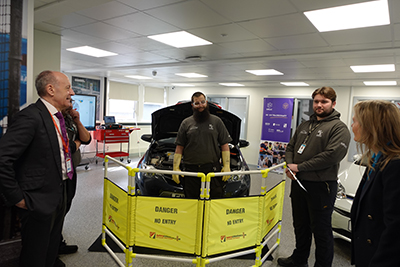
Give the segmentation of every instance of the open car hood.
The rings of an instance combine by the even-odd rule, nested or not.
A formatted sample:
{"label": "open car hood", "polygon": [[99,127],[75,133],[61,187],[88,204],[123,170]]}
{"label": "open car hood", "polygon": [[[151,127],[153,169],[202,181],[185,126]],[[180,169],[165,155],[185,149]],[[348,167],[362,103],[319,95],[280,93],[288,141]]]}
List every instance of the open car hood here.
{"label": "open car hood", "polygon": [[[152,113],[152,140],[158,140],[172,137],[176,137],[181,123],[185,119],[193,114],[192,107],[190,102],[186,102],[166,107],[158,110]],[[236,145],[238,144],[240,135],[240,129],[241,119],[235,115],[225,110],[221,109],[214,104],[208,102],[210,113],[217,116],[222,120],[226,127],[232,139],[231,144]]]}

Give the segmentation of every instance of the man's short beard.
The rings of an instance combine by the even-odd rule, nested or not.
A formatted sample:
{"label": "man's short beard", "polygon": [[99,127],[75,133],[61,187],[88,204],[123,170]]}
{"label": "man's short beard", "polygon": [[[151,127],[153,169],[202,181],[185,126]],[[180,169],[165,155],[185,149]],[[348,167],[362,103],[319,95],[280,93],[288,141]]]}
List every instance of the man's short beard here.
{"label": "man's short beard", "polygon": [[331,112],[325,111],[320,114],[317,114],[314,110],[314,114],[315,113],[317,117],[321,118],[325,118],[332,114],[333,112],[333,108],[329,111]]}
{"label": "man's short beard", "polygon": [[201,112],[200,113],[197,109],[193,108],[193,116],[195,121],[198,122],[203,122],[207,120],[210,116],[209,106],[207,105],[205,109]]}

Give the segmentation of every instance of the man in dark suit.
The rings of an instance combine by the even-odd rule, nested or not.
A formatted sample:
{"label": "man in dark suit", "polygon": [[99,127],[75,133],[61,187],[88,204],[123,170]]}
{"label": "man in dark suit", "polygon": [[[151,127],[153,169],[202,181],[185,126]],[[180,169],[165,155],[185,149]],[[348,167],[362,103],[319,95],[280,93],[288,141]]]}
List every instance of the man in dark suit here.
{"label": "man in dark suit", "polygon": [[68,107],[74,93],[68,78],[60,72],[44,71],[37,76],[35,83],[37,91],[40,98],[36,103],[32,104],[18,113],[5,134],[0,140],[0,195],[8,206],[16,205],[19,209],[22,225],[21,231],[22,241],[22,247],[20,259],[20,266],[41,267],[66,266],[57,258],[66,204],[66,180],[73,174],[71,168],[71,160],[68,153],[68,141],[62,137],[62,124],[57,113]]}

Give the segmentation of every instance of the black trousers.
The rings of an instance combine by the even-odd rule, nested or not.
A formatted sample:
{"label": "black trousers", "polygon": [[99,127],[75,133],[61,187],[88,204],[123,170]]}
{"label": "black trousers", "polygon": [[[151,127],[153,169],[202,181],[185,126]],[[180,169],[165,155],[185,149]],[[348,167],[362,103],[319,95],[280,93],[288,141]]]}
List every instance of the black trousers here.
{"label": "black trousers", "polygon": [[[195,199],[199,199],[201,186],[201,178],[192,176],[184,176],[181,180],[185,195],[186,198]],[[183,170],[189,172],[201,172],[207,175],[208,173],[213,172],[221,172],[221,166],[218,162],[214,164],[194,165],[189,165],[185,164],[183,167]],[[225,182],[222,181],[222,177],[212,177],[210,184],[210,198],[213,199],[222,198],[224,195],[224,188]]]}
{"label": "black trousers", "polygon": [[20,260],[20,267],[53,267],[58,254],[58,252],[66,207],[66,201],[67,197],[66,190],[66,182],[63,182],[63,197],[56,209],[53,213],[47,216],[43,217],[24,209],[19,209],[22,225],[21,229],[22,245]]}
{"label": "black trousers", "polygon": [[291,181],[291,193],[290,193],[292,208],[293,223],[295,235],[296,247],[292,255],[293,259],[299,263],[306,263],[309,257],[312,240],[312,235],[314,235],[315,244],[316,248],[315,255],[316,260],[315,267],[328,267],[332,266],[333,256],[334,253],[333,248],[334,247],[331,220],[334,205],[336,197],[337,185],[337,181],[319,182],[300,181],[308,192],[306,192],[300,187],[296,181]]}
{"label": "black trousers", "polygon": [[[72,178],[71,180],[69,179],[65,181],[66,185],[67,196],[66,201],[66,207],[65,216],[66,216],[70,209],[72,205],[72,201],[74,197],[76,192],[77,182],[77,178],[76,169],[74,169],[74,173]],[[64,239],[62,234],[61,232],[60,244],[63,244],[63,242],[62,242]]]}

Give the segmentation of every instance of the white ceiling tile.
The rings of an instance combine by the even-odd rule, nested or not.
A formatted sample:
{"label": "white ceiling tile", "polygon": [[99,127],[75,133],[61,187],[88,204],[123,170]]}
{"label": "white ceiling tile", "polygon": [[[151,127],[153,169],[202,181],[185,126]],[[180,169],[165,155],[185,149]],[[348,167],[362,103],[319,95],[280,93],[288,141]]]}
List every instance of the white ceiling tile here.
{"label": "white ceiling tile", "polygon": [[400,24],[395,24],[394,26],[393,24],[394,34],[394,38],[397,42],[398,41],[400,40]]}
{"label": "white ceiling tile", "polygon": [[104,39],[95,37],[85,34],[71,30],[67,29],[61,31],[62,40],[66,39],[65,40],[74,42],[79,43],[82,45],[90,45],[98,43],[101,43],[107,41]]}
{"label": "white ceiling tile", "polygon": [[385,41],[387,42],[371,43],[365,43],[353,44],[341,45],[331,46],[333,53],[334,51],[333,56],[335,52],[339,53],[342,51],[349,51],[350,54],[357,55],[362,54],[372,56],[370,55],[381,54],[383,50],[384,51],[392,51],[394,54],[396,50],[396,46],[393,46],[395,42],[391,41]]}
{"label": "white ceiling tile", "polygon": [[387,56],[372,57],[374,56],[366,57],[361,56],[359,57],[352,57],[344,58],[343,60],[348,67],[355,65],[371,65],[390,64],[394,64],[395,62],[393,56],[385,55]]}
{"label": "white ceiling tile", "polygon": [[388,0],[389,9],[390,21],[392,24],[396,23],[400,23],[400,12],[398,12],[400,9],[400,1],[396,0]]}
{"label": "white ceiling tile", "polygon": [[59,17],[44,21],[46,22],[46,23],[58,26],[64,28],[70,28],[79,26],[95,22],[95,20],[86,17],[78,14],[76,13],[72,13]]}
{"label": "white ceiling tile", "polygon": [[118,0],[118,2],[120,2],[130,6],[137,9],[144,10],[150,9],[163,6],[170,5],[179,2],[183,1],[181,0]]}
{"label": "white ceiling tile", "polygon": [[96,20],[104,20],[129,14],[137,12],[137,10],[133,8],[121,3],[117,1],[112,1],[114,2],[110,2],[79,11],[77,13]]}
{"label": "white ceiling tile", "polygon": [[190,55],[197,56],[202,56],[203,58],[210,59],[218,59],[222,56],[227,54],[231,54],[237,52],[232,49],[223,47],[223,46],[215,45],[211,45],[204,46],[188,47],[183,49],[188,52]]}
{"label": "white ceiling tile", "polygon": [[74,41],[70,41],[64,38],[62,38],[61,43],[61,49],[64,50],[68,48],[77,47],[77,46],[81,46],[83,44]]}
{"label": "white ceiling tile", "polygon": [[120,43],[114,42],[104,42],[106,43],[102,43],[96,44],[96,48],[97,48],[117,53],[121,55],[127,54],[138,53],[142,52],[144,50],[141,50],[141,49],[129,46]]}
{"label": "white ceiling tile", "polygon": [[[45,5],[41,5],[36,8],[35,7],[34,20],[35,23],[48,21],[51,20],[59,20],[63,17],[68,15],[71,14],[76,11],[74,8],[69,5],[67,1],[63,1],[56,4]],[[69,17],[64,19],[67,20],[73,20]]]}
{"label": "white ceiling tile", "polygon": [[343,59],[339,58],[335,59],[331,59],[323,58],[324,59],[316,60],[303,60],[299,61],[305,66],[310,68],[327,67],[338,67],[347,66],[348,64]]}
{"label": "white ceiling tile", "polygon": [[289,14],[291,15],[286,15],[275,17],[256,20],[240,23],[238,24],[256,35],[261,38],[266,38],[283,36],[294,35],[309,33],[314,33],[318,31],[315,28],[309,21],[306,17],[301,14]]}
{"label": "white ceiling tile", "polygon": [[225,18],[219,14],[215,12],[199,1],[185,1],[180,3],[146,11],[146,13],[152,16],[169,23],[179,28],[184,29],[189,29],[196,28],[205,27],[213,25],[219,25],[229,23],[229,20]]}
{"label": "white ceiling tile", "polygon": [[221,46],[234,51],[238,53],[247,53],[251,52],[266,51],[275,50],[277,49],[264,41],[259,39],[253,39],[255,40],[237,41],[238,42],[222,43],[220,44]]}
{"label": "white ceiling tile", "polygon": [[123,16],[116,18],[105,20],[105,24],[106,23],[140,34],[145,36],[163,33],[177,31],[180,29],[173,26],[158,19],[143,13],[135,13],[129,15]]}
{"label": "white ceiling tile", "polygon": [[245,0],[247,1],[239,0],[203,0],[202,2],[211,8],[216,12],[226,17],[235,22],[244,21],[274,16],[279,16],[285,14],[294,13],[297,11],[291,3],[287,0],[270,0],[266,1],[254,0]]}
{"label": "white ceiling tile", "polygon": [[197,36],[207,40],[213,43],[222,43],[236,41],[256,39],[257,36],[245,29],[236,24],[227,24],[225,25],[208,27],[204,28],[194,29],[190,30],[189,32]]}
{"label": "white ceiling tile", "polygon": [[118,40],[118,43],[125,44],[125,45],[134,47],[142,50],[145,51],[165,50],[166,49],[171,48],[171,47],[165,44],[158,42],[146,37],[138,37],[136,38],[132,38],[120,40]]}
{"label": "white ceiling tile", "polygon": [[269,69],[278,69],[284,72],[286,72],[289,70],[294,69],[298,70],[304,68],[304,65],[296,59],[288,59],[284,60],[269,60],[264,63],[264,68]]}
{"label": "white ceiling tile", "polygon": [[320,35],[316,33],[311,34],[295,35],[275,38],[269,38],[265,39],[266,41],[274,47],[280,50],[291,49],[311,48],[318,47],[328,47],[328,46],[327,42],[323,39],[322,39]]}
{"label": "white ceiling tile", "polygon": [[78,27],[74,27],[73,30],[78,32],[92,36],[109,40],[116,40],[131,38],[138,36],[138,35],[132,32],[107,24],[100,22],[95,22],[97,23],[93,23]]}

